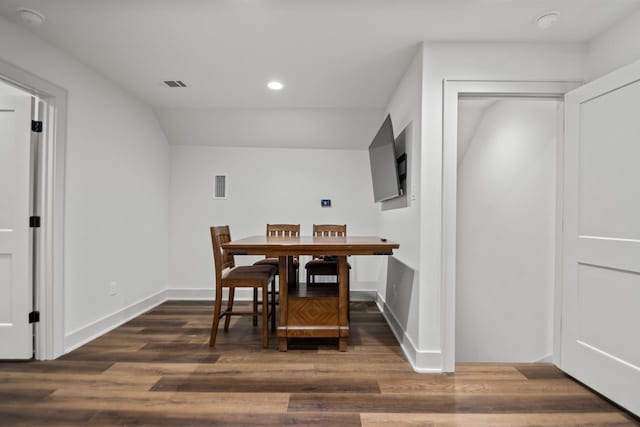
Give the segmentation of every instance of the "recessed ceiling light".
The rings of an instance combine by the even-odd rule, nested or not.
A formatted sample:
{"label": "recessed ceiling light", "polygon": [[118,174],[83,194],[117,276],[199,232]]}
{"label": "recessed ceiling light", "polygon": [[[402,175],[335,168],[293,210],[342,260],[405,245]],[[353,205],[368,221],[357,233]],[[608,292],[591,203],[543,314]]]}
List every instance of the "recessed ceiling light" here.
{"label": "recessed ceiling light", "polygon": [[549,11],[539,16],[536,20],[537,26],[541,29],[547,29],[556,24],[559,19],[560,15],[559,11]]}
{"label": "recessed ceiling light", "polygon": [[39,12],[31,9],[23,8],[19,8],[17,11],[22,21],[28,24],[33,25],[41,25],[45,20],[45,16]]}
{"label": "recessed ceiling light", "polygon": [[267,84],[267,87],[272,90],[279,90],[283,89],[284,85],[280,82],[276,81],[272,81]]}

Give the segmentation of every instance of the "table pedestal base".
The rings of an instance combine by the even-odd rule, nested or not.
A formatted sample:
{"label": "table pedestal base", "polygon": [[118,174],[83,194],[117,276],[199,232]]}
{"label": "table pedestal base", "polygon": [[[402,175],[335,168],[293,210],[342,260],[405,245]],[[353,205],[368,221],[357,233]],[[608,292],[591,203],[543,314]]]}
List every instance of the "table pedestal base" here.
{"label": "table pedestal base", "polygon": [[[347,351],[347,338],[349,334],[348,311],[349,297],[346,291],[347,281],[343,283],[320,283],[308,286],[304,283],[298,284],[293,281],[289,281],[289,286],[280,286],[280,318],[278,330],[280,351],[287,351],[287,338],[338,338],[338,347],[340,351]],[[282,258],[280,271],[285,271],[282,267]],[[282,277],[282,283],[287,283]]]}

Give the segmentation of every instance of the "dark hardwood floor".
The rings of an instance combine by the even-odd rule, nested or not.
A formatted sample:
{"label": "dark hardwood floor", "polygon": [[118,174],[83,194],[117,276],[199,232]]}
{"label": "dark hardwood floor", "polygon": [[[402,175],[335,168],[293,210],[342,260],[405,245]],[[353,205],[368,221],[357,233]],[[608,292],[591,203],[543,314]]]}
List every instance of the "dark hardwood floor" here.
{"label": "dark hardwood floor", "polygon": [[373,303],[353,303],[351,309],[351,332],[348,353],[337,352],[334,340],[290,341],[289,353],[277,352],[277,340],[273,334],[269,350],[261,349],[261,327],[252,327],[250,317],[234,318],[229,333],[220,332],[216,349],[210,349],[207,344],[212,312],[211,302],[168,302],[55,361],[41,362],[0,362],[0,426],[147,425],[195,426],[202,425],[288,425],[375,426],[382,425],[405,426],[425,425],[442,426],[555,426],[636,425],[638,421],[550,365],[460,364],[455,374],[417,374],[412,371],[390,329]]}

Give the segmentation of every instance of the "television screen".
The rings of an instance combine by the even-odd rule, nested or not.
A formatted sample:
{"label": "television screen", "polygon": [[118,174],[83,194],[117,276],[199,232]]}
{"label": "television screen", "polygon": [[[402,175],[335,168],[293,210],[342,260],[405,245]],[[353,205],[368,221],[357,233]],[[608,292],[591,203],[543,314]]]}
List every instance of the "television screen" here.
{"label": "television screen", "polygon": [[394,137],[391,117],[388,115],[373,140],[369,147],[369,152],[374,195],[374,201],[379,202],[401,196],[401,189],[399,179]]}

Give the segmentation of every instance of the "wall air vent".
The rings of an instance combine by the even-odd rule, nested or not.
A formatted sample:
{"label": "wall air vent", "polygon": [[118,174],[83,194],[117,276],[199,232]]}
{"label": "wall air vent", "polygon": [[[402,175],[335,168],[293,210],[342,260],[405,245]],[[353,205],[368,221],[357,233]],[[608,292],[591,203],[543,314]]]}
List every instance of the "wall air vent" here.
{"label": "wall air vent", "polygon": [[174,81],[168,80],[170,81],[164,81],[163,83],[168,87],[174,88],[187,87],[185,83],[183,81],[177,80],[172,80]]}
{"label": "wall air vent", "polygon": [[213,199],[227,199],[228,185],[228,174],[218,174],[214,176],[213,189]]}

